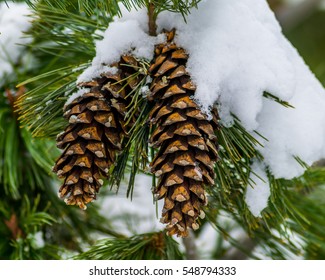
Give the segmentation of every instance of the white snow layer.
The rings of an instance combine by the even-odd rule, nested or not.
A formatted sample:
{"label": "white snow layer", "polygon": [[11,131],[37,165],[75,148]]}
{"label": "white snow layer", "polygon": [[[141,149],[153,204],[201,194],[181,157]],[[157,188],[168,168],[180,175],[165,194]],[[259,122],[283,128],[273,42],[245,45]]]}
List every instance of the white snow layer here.
{"label": "white snow layer", "polygon": [[137,57],[151,59],[153,50],[156,43],[163,40],[165,36],[150,37],[147,32],[147,14],[145,10],[141,10],[129,13],[126,9],[122,18],[115,18],[115,21],[110,24],[104,34],[104,40],[96,42],[96,56],[92,62],[92,66],[79,76],[77,83],[88,81],[93,78],[97,77],[98,73],[102,73],[102,68],[119,60],[121,55],[126,53],[130,53]]}
{"label": "white snow layer", "polygon": [[270,193],[270,188],[269,181],[264,170],[259,164],[254,163],[252,166],[252,171],[250,175],[250,180],[253,184],[253,187],[249,185],[247,187],[245,198],[246,203],[251,213],[255,216],[260,216],[261,211],[267,206]]}
{"label": "white snow layer", "polygon": [[23,32],[27,31],[31,25],[27,16],[30,12],[26,3],[15,3],[7,0],[7,4],[3,2],[0,5],[0,86],[2,86],[4,76],[9,75],[13,73],[13,69],[12,65],[16,63],[21,55],[23,47],[18,44],[27,44],[31,40],[28,38],[23,38]]}
{"label": "white snow layer", "polygon": [[[127,186],[125,185],[121,186],[118,194],[112,193],[112,195],[104,197],[101,212],[105,215],[112,217],[112,223],[113,227],[118,228],[121,233],[129,235],[136,232],[137,234],[161,230],[165,227],[160,222],[156,215],[156,205],[153,201],[153,197],[151,189],[152,183],[152,179],[150,176],[139,174],[136,178],[132,201],[128,198],[127,198],[125,193]],[[158,215],[160,215],[162,208],[162,201],[158,201]]]}
{"label": "white snow layer", "polygon": [[[185,23],[181,15],[169,12],[162,12],[157,19],[158,30],[177,28],[176,42],[188,51],[189,57],[187,68],[197,86],[195,98],[205,112],[209,113],[211,107],[218,101],[221,119],[224,124],[232,124],[231,113],[239,117],[245,128],[252,133],[256,130],[269,140],[259,139],[265,147],[259,148],[275,178],[285,178],[289,179],[302,174],[304,170],[293,157],[298,157],[309,164],[325,156],[325,90],[306,65],[295,49],[282,34],[280,26],[265,0],[216,0],[212,1],[202,0],[197,9],[192,10]],[[118,60],[123,53],[130,52],[139,57],[152,58],[154,45],[165,38],[164,36],[150,37],[147,33],[147,15],[145,10],[131,11],[124,10],[122,18],[115,18],[106,31],[103,41],[97,42],[97,54],[91,66],[78,80],[83,81],[94,77],[100,68]],[[294,109],[286,108],[273,101],[268,100],[263,96],[264,90],[293,105]]]}

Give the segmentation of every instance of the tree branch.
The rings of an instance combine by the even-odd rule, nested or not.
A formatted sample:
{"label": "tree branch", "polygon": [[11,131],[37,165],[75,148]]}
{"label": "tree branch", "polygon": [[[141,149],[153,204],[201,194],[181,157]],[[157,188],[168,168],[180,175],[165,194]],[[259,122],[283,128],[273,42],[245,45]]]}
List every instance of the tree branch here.
{"label": "tree branch", "polygon": [[199,259],[198,257],[197,248],[195,242],[195,237],[192,231],[189,231],[189,233],[188,237],[184,238],[183,239],[183,243],[185,247],[186,253],[186,258],[189,260],[194,260]]}
{"label": "tree branch", "polygon": [[150,2],[148,8],[148,15],[149,19],[148,23],[149,27],[149,34],[150,36],[154,36],[158,35],[156,33],[157,27],[156,23],[155,6],[154,4]]}

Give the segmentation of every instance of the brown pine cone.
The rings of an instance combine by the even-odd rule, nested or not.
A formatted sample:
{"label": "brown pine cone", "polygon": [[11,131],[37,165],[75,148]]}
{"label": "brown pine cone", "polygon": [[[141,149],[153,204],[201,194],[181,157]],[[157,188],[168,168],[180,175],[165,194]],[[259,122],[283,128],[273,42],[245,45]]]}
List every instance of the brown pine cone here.
{"label": "brown pine cone", "polygon": [[150,140],[153,147],[159,149],[151,164],[151,170],[159,179],[155,192],[157,199],[164,199],[164,206],[162,212],[162,222],[167,224],[167,232],[171,235],[176,234],[183,237],[188,236],[188,229],[191,228],[195,230],[199,228],[198,219],[205,217],[201,207],[207,204],[207,199],[205,187],[214,185],[215,170],[214,165],[218,157],[215,131],[218,127],[218,120],[217,113],[213,112],[213,119],[209,121],[206,115],[202,113],[198,105],[193,99],[196,87],[186,69],[186,63],[188,59],[188,55],[185,50],[174,43],[175,30],[166,33],[167,41],[155,47],[155,56],[149,70],[150,74],[153,79],[150,89],[151,93],[148,97],[150,101],[154,101],[155,105],[150,114],[151,123],[154,128]]}
{"label": "brown pine cone", "polygon": [[64,151],[57,161],[53,169],[59,177],[65,180],[59,191],[60,198],[66,197],[65,202],[69,205],[78,205],[81,209],[86,209],[86,204],[97,198],[96,195],[103,184],[103,178],[107,177],[111,167],[114,163],[117,155],[122,148],[122,141],[127,133],[128,128],[125,124],[125,118],[126,110],[130,97],[128,96],[139,83],[141,79],[141,75],[134,75],[138,70],[138,62],[133,56],[123,55],[119,63],[111,65],[117,67],[117,72],[113,74],[104,73],[99,77],[89,82],[83,83],[79,86],[85,89],[86,93],[72,101],[69,105],[66,106],[64,116],[68,119],[69,124],[63,133],[59,134],[57,138],[57,146]]}

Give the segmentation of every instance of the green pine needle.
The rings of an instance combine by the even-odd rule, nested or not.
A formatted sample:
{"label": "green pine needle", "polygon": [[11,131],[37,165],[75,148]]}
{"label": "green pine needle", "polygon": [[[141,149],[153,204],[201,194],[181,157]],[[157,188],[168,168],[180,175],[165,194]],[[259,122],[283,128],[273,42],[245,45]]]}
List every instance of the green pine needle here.
{"label": "green pine needle", "polygon": [[83,260],[167,260],[176,260],[183,259],[184,257],[178,248],[178,244],[170,237],[166,236],[163,232],[158,232],[156,233],[149,233],[133,236],[129,238],[104,239],[98,242],[87,251],[74,257],[74,259]]}

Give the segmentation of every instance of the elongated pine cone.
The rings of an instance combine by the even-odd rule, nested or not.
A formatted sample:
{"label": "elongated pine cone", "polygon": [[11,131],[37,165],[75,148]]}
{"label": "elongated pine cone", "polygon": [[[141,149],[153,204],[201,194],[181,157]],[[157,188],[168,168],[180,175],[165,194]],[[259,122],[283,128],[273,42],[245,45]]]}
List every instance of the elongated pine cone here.
{"label": "elongated pine cone", "polygon": [[96,195],[103,184],[103,179],[109,175],[110,168],[115,161],[117,153],[122,149],[122,141],[127,133],[127,128],[124,120],[129,99],[128,95],[139,83],[141,79],[140,75],[134,75],[138,70],[138,62],[133,56],[123,55],[119,63],[110,66],[117,68],[116,74],[102,73],[101,76],[89,82],[82,83],[79,86],[85,89],[85,93],[68,104],[65,109],[64,117],[68,119],[69,124],[63,133],[59,134],[57,138],[57,147],[64,150],[54,166],[53,170],[60,178],[64,178],[64,182],[58,191],[61,198],[66,197],[65,202],[69,205],[77,205],[83,209],[87,209],[86,204],[97,198]]}
{"label": "elongated pine cone", "polygon": [[167,233],[171,235],[176,234],[183,237],[188,236],[188,229],[191,228],[195,230],[199,228],[198,219],[205,217],[201,207],[207,204],[207,198],[204,186],[213,186],[215,174],[214,165],[218,156],[215,132],[218,128],[218,118],[215,111],[211,121],[202,113],[198,105],[193,99],[196,87],[186,69],[186,63],[188,59],[188,55],[185,50],[174,43],[175,29],[170,32],[166,32],[167,42],[155,46],[155,56],[149,70],[153,79],[150,88],[149,100],[156,102],[150,114],[151,123],[154,128],[150,140],[153,147],[159,149],[151,164],[151,171],[160,179],[154,192],[158,199],[164,199],[164,206],[162,212],[162,222],[167,224]]}

